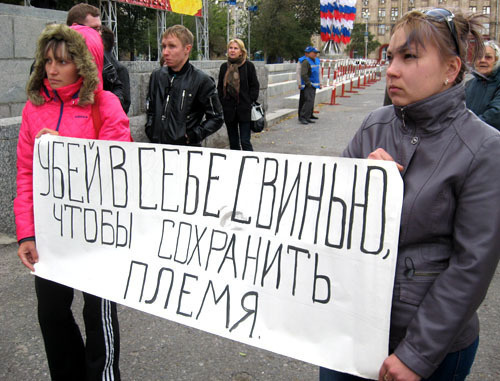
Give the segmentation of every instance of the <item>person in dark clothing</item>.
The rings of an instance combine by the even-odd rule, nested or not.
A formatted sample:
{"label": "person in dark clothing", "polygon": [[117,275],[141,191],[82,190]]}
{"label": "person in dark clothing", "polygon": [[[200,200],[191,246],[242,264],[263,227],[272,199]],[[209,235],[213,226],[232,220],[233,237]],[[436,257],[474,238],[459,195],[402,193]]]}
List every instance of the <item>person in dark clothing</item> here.
{"label": "person in dark clothing", "polygon": [[466,83],[466,106],[478,116],[482,120],[500,131],[500,49],[496,42],[490,40],[485,43],[485,52],[484,56],[476,60],[474,65],[476,70],[471,74],[475,77]]}
{"label": "person in dark clothing", "polygon": [[193,42],[193,35],[188,29],[181,25],[170,26],[163,34],[162,41],[162,53],[165,65],[151,73],[147,98],[147,119],[144,131],[152,143],[158,143],[180,145],[201,146],[201,142],[208,136],[218,130],[223,124],[222,108],[218,98],[214,79],[202,71],[194,67],[189,61],[189,56]]}
{"label": "person in dark clothing", "polygon": [[[128,113],[130,106],[131,101],[130,92],[130,85],[129,74],[127,68],[122,64],[113,56],[112,52],[115,42],[115,37],[112,31],[106,26],[101,26],[101,36],[103,41],[104,49],[104,56],[108,63],[112,65],[116,71],[119,79],[123,86],[123,99],[122,106],[125,112]],[[107,71],[106,64],[103,71]]]}
{"label": "person in dark clothing", "polygon": [[[87,3],[79,3],[71,8],[68,12],[66,23],[68,26],[77,25],[82,25],[87,26],[97,31],[101,34],[102,23],[101,22],[99,9]],[[109,57],[105,53],[104,58],[104,65],[102,73],[104,90],[110,91],[118,97],[123,108],[125,111],[125,102],[123,86],[122,82],[119,79],[118,74],[113,64],[109,62]]]}
{"label": "person in dark clothing", "polygon": [[257,101],[259,93],[259,84],[254,65],[247,58],[247,52],[243,42],[239,39],[232,39],[228,45],[228,61],[222,64],[219,71],[218,90],[218,94],[223,108],[225,124],[226,124],[231,149],[239,150],[254,151],[250,141],[251,131],[251,113],[252,103]]}

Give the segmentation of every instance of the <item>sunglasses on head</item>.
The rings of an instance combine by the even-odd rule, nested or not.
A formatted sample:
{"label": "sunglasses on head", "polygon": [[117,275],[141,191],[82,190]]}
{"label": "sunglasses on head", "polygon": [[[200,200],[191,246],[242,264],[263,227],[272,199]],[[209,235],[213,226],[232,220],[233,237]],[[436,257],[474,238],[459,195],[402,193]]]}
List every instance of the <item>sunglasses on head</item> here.
{"label": "sunglasses on head", "polygon": [[455,15],[450,11],[446,9],[440,8],[432,8],[434,9],[424,10],[422,13],[426,15],[430,19],[439,22],[445,22],[451,34],[455,44],[456,51],[458,56],[460,56],[460,52],[458,40],[458,37],[453,19],[454,19]]}

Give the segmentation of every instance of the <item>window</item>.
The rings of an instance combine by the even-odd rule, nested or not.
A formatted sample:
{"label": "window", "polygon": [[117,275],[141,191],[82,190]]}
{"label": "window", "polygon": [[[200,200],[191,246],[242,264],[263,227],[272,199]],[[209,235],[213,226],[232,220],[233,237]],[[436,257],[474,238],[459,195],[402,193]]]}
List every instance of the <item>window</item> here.
{"label": "window", "polygon": [[379,24],[378,27],[378,35],[385,35],[386,29],[386,28],[385,24]]}
{"label": "window", "polygon": [[488,23],[487,23],[483,24],[483,26],[482,31],[481,31],[483,35],[489,35],[490,31],[490,24]]}
{"label": "window", "polygon": [[477,7],[475,6],[469,6],[469,11],[472,12],[477,12]]}
{"label": "window", "polygon": [[398,16],[398,8],[396,7],[392,7],[391,10],[391,21],[393,21],[397,20]]}
{"label": "window", "polygon": [[386,13],[386,9],[384,8],[379,8],[378,11],[378,18],[381,20],[385,19]]}
{"label": "window", "polygon": [[415,9],[415,7],[413,6],[408,6],[408,11],[411,11]]}
{"label": "window", "polygon": [[369,4],[369,0],[363,0],[363,6],[368,6]]}
{"label": "window", "polygon": [[379,0],[379,4],[385,4],[385,0]]}
{"label": "window", "polygon": [[490,14],[490,6],[483,6],[482,11],[483,14],[488,15]]}

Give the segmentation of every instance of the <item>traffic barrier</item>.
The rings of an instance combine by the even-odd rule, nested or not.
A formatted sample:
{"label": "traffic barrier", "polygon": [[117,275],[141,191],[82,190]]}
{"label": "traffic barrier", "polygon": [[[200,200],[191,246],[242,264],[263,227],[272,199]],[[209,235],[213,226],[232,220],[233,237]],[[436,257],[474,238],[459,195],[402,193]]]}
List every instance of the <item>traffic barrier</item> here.
{"label": "traffic barrier", "polygon": [[358,93],[358,91],[353,90],[353,81],[351,77],[350,82],[350,89],[345,91],[348,93]]}
{"label": "traffic barrier", "polygon": [[342,82],[341,89],[342,89],[341,94],[339,97],[342,98],[350,98],[350,96],[345,95],[345,82]]}
{"label": "traffic barrier", "polygon": [[334,84],[332,91],[330,103],[330,105],[339,105],[339,103],[336,103],[336,87]]}
{"label": "traffic barrier", "polygon": [[338,98],[349,98],[351,94],[359,93],[358,89],[364,89],[382,79],[381,66],[374,60],[346,59],[339,59],[335,60],[321,60],[321,76],[323,83],[327,86],[332,86],[330,105],[337,105]]}

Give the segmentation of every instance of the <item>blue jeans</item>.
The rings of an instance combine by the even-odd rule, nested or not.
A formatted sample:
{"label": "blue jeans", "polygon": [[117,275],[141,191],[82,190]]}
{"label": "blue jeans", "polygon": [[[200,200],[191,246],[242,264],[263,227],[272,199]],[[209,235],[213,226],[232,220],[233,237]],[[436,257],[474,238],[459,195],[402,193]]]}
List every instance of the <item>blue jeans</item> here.
{"label": "blue jeans", "polygon": [[[426,379],[422,379],[422,381],[461,381],[465,380],[470,371],[475,357],[479,342],[479,338],[477,338],[471,345],[457,352],[449,353],[431,376]],[[319,377],[320,381],[365,381],[366,379],[351,375],[320,367],[320,372]]]}

